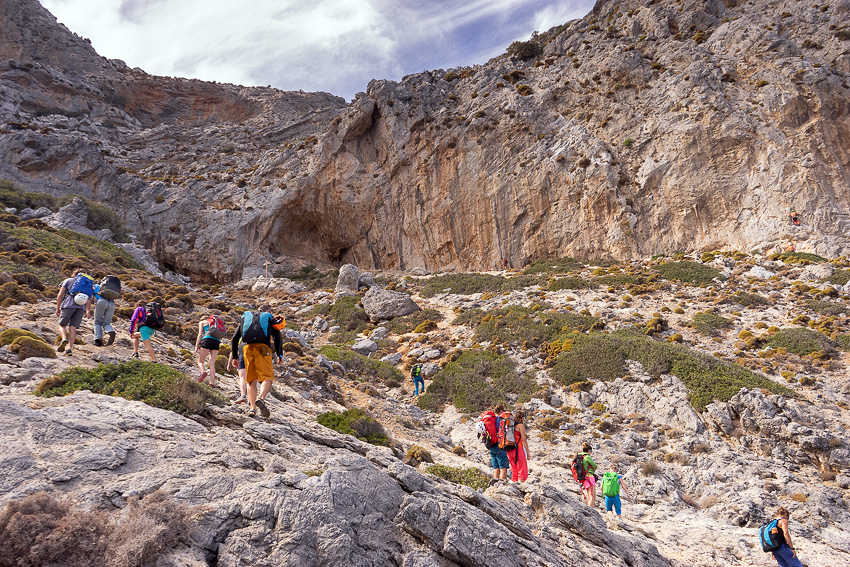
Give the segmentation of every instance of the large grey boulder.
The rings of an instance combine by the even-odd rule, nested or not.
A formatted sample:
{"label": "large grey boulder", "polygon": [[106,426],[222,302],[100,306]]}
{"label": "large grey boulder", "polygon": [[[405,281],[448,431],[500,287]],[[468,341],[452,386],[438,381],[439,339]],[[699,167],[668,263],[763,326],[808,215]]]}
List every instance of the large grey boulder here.
{"label": "large grey boulder", "polygon": [[44,221],[53,228],[69,230],[97,238],[101,240],[109,240],[113,235],[112,231],[105,229],[92,230],[86,227],[88,212],[88,208],[84,202],[80,199],[75,197],[72,202],[62,208],[57,212],[47,216],[43,217]]}
{"label": "large grey boulder", "polygon": [[340,297],[356,295],[359,288],[359,271],[357,267],[351,264],[345,264],[340,269],[335,291],[335,299]]}
{"label": "large grey boulder", "polygon": [[407,294],[392,291],[376,287],[372,287],[365,295],[362,300],[363,305],[370,319],[374,323],[406,315],[421,310]]}
{"label": "large grey boulder", "polygon": [[377,351],[377,344],[373,341],[367,338],[363,338],[358,340],[352,345],[351,349],[361,355],[367,356],[376,351]]}

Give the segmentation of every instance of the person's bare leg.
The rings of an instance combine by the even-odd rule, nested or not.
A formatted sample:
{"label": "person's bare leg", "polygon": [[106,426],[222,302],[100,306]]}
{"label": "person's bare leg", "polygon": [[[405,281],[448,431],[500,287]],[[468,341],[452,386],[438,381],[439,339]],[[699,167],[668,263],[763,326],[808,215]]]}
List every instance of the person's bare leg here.
{"label": "person's bare leg", "polygon": [[260,390],[259,398],[265,401],[266,398],[269,394],[271,390],[273,382],[272,380],[266,380],[261,383]]}
{"label": "person's bare leg", "polygon": [[249,404],[251,410],[256,410],[257,388],[257,380],[254,380],[247,384],[247,392]]}
{"label": "person's bare leg", "polygon": [[140,338],[138,333],[134,333],[133,336],[133,342],[134,354],[138,354],[139,350],[139,346]]}
{"label": "person's bare leg", "polygon": [[209,362],[208,366],[209,370],[209,386],[215,386],[216,378],[216,368],[215,368],[218,351],[208,351],[207,352],[209,356]]}
{"label": "person's bare leg", "polygon": [[72,350],[76,340],[77,328],[73,326],[69,326],[68,331],[68,343],[67,350],[70,351]]}
{"label": "person's bare leg", "polygon": [[198,354],[197,366],[201,374],[203,374],[205,370],[205,360],[209,353],[208,349],[200,348]]}
{"label": "person's bare leg", "polygon": [[144,341],[143,342],[150,357],[152,362],[157,362],[155,352],[153,348],[152,343],[150,339]]}
{"label": "person's bare leg", "polygon": [[68,338],[68,327],[66,326],[59,326],[59,328],[60,334],[62,339],[65,340]]}
{"label": "person's bare leg", "polygon": [[240,394],[242,397],[247,396],[246,369],[238,369],[239,382]]}

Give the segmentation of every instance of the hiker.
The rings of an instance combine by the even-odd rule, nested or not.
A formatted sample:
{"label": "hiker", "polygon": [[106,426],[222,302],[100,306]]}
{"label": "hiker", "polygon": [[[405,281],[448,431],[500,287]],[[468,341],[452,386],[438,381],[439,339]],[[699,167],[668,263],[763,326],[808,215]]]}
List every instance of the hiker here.
{"label": "hiker", "polygon": [[592,447],[589,442],[584,442],[582,446],[582,452],[578,452],[578,456],[582,456],[585,474],[584,480],[581,482],[582,500],[587,503],[590,507],[595,508],[596,490],[597,479],[595,473],[598,467],[591,457]]}
{"label": "hiker", "polygon": [[789,525],[790,513],[785,507],[779,507],[776,512],[777,527],[779,527],[778,539],[779,547],[772,552],[774,558],[780,567],[802,567],[802,562],[796,557],[796,551],[791,538]]}
{"label": "hiker", "polygon": [[[498,443],[494,442],[488,449],[491,457],[491,466],[494,471],[493,478],[499,480],[507,480],[507,471],[509,466],[507,452],[502,448],[500,448]],[[493,411],[495,415],[495,423],[496,431],[498,431],[501,425],[502,415],[505,411],[504,404],[498,404]]]}
{"label": "hiker", "polygon": [[520,410],[516,410],[513,415],[515,442],[515,447],[506,450],[512,473],[512,482],[525,482],[528,478],[528,474],[527,455],[529,454],[528,443],[528,438],[524,421],[524,413]]}
{"label": "hiker", "polygon": [[67,348],[66,356],[72,356],[72,351],[76,340],[77,330],[81,324],[84,316],[91,317],[90,309],[94,290],[93,280],[81,270],[77,270],[72,277],[65,279],[60,286],[57,296],[56,315],[59,319],[59,328],[61,341],[57,349],[61,353]]}
{"label": "hiker", "polygon": [[130,334],[133,339],[133,345],[134,351],[132,358],[140,358],[139,351],[139,341],[143,342],[152,362],[157,362],[155,352],[153,348],[151,340],[156,331],[155,327],[148,324],[149,315],[145,300],[140,300],[131,317]]}
{"label": "hiker", "polygon": [[237,354],[237,360],[234,360],[232,356],[229,358],[227,366],[228,371],[232,369],[236,369],[238,374],[238,378],[240,393],[240,397],[235,400],[235,404],[247,403],[248,399],[247,394],[246,369],[245,368],[244,359],[240,350]]}
{"label": "hiker", "polygon": [[114,300],[120,297],[121,289],[121,284],[119,279],[113,275],[107,275],[94,289],[95,308],[94,317],[94,334],[95,338],[94,342],[95,346],[99,347],[103,346],[103,335],[105,331],[109,337],[105,346],[111,346],[114,342],[116,335],[112,322],[115,311],[115,305]]}
{"label": "hiker", "polygon": [[419,388],[421,383],[423,394],[425,390],[424,380],[421,375],[422,365],[417,363],[412,366],[411,371],[411,376],[414,382],[415,387],[415,391],[414,395],[419,396]]}
{"label": "hiker", "polygon": [[611,464],[608,471],[603,474],[602,490],[605,501],[605,508],[608,513],[616,513],[617,516],[621,515],[621,500],[619,494],[621,488],[623,489],[630,503],[634,503],[623,481],[622,475],[617,473],[615,464]]}
{"label": "hiker", "polygon": [[198,333],[194,350],[194,354],[198,356],[197,363],[200,373],[199,382],[203,383],[209,374],[209,386],[215,387],[215,374],[216,370],[215,365],[219,350],[221,339],[226,336],[226,329],[223,320],[214,314],[205,319],[200,320],[198,326]]}
{"label": "hiker", "polygon": [[793,210],[789,213],[789,217],[794,226],[798,226],[800,225],[800,221],[798,215],[796,211],[792,209]]}
{"label": "hiker", "polygon": [[[269,312],[255,313],[246,310],[242,316],[242,320],[231,340],[231,352],[228,366],[232,365],[234,353],[239,352],[239,342],[243,342],[241,354],[245,364],[248,400],[250,406],[248,417],[255,417],[258,408],[264,419],[269,419],[270,412],[265,401],[271,390],[274,377],[274,365],[279,364],[282,356],[282,338],[280,330],[285,326],[285,319],[273,317]],[[262,382],[258,396],[257,382]],[[270,344],[274,340],[274,351]]]}

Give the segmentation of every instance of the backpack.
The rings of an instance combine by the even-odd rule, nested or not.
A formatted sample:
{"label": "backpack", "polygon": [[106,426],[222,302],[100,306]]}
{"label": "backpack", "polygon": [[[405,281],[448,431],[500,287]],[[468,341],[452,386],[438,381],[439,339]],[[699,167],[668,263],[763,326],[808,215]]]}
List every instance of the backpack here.
{"label": "backpack", "polygon": [[497,436],[499,447],[503,449],[513,449],[516,447],[515,426],[515,421],[511,412],[504,412],[499,421]]}
{"label": "backpack", "polygon": [[573,476],[574,480],[579,483],[583,482],[586,477],[586,471],[584,463],[584,454],[577,454],[574,458],[571,465],[571,469]]}
{"label": "backpack", "polygon": [[146,306],[146,313],[144,325],[153,329],[162,329],[165,325],[165,319],[162,312],[162,308],[160,304],[156,302],[152,302]]}
{"label": "backpack", "polygon": [[210,315],[207,324],[208,328],[206,334],[217,339],[223,339],[226,335],[226,327],[223,320],[216,315]]}
{"label": "backpack", "polygon": [[82,293],[90,297],[94,294],[94,282],[92,278],[86,274],[80,273],[73,281],[69,290],[70,295],[74,296],[80,293]]}
{"label": "backpack", "polygon": [[762,525],[758,531],[758,536],[764,552],[772,552],[778,549],[784,542],[784,535],[778,524],[779,519],[775,519]]}
{"label": "backpack", "polygon": [[115,275],[108,275],[101,280],[99,294],[104,298],[110,300],[114,300],[121,296],[121,282]]}
{"label": "backpack", "polygon": [[497,436],[497,421],[495,413],[490,410],[486,410],[479,416],[477,424],[478,436],[488,449],[496,442]]}
{"label": "backpack", "polygon": [[270,335],[270,330],[273,322],[271,314],[267,312],[256,314],[249,311],[245,311],[242,316],[242,342],[246,344],[268,344],[268,340]]}
{"label": "backpack", "polygon": [[618,475],[617,473],[608,471],[604,473],[603,477],[602,490],[603,496],[612,497],[619,495],[620,489],[620,485]]}
{"label": "backpack", "polygon": [[411,372],[411,376],[415,378],[419,377],[421,374],[421,368],[422,368],[421,364],[417,364],[412,367]]}

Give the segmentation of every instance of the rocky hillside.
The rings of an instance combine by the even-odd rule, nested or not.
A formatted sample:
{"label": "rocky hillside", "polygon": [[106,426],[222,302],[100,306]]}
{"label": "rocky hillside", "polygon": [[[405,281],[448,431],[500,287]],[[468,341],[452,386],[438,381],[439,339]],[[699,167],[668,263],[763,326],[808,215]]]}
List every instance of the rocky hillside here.
{"label": "rocky hillside", "polygon": [[[92,556],[107,565],[482,565],[770,565],[757,544],[754,530],[779,504],[791,510],[795,544],[805,564],[837,567],[850,562],[850,463],[847,299],[850,263],[798,252],[770,257],[731,252],[588,264],[567,258],[536,262],[523,271],[457,274],[370,274],[348,264],[332,274],[303,269],[292,280],[260,277],[229,285],[184,286],[146,273],[126,251],[88,236],[7,214],[0,221],[3,248],[0,319],[0,503],[0,535],[13,562],[27,553],[32,564],[85,564]],[[218,312],[232,329],[244,309],[270,309],[287,317],[286,361],[277,371],[269,421],[249,418],[239,404],[236,378],[224,371],[222,351],[217,388],[199,384],[191,359],[198,320]],[[117,273],[126,284],[117,311],[119,337],[113,347],[95,348],[88,319],[72,357],[56,354],[53,297],[63,271],[81,266],[95,274]],[[486,452],[473,433],[478,411],[499,401],[524,409],[530,419],[530,481],[487,488]],[[599,465],[617,464],[632,497],[620,518],[602,515],[581,504],[567,465],[583,441],[591,441]],[[129,361],[132,346],[124,331],[133,305],[140,299],[164,303],[168,329],[154,338],[159,364]],[[414,362],[422,362],[428,393],[414,399],[407,373]],[[34,542],[29,521],[38,521],[45,539]],[[57,542],[63,554],[51,563],[49,541]],[[89,550],[80,541],[104,541]],[[88,538],[73,537],[84,524]]]}
{"label": "rocky hillside", "polygon": [[[31,190],[92,198],[111,205],[164,266],[196,278],[225,281],[256,274],[270,261],[274,272],[289,273],[307,263],[323,266],[348,262],[371,268],[481,269],[557,256],[636,258],[679,250],[771,250],[795,239],[798,249],[832,257],[847,253],[850,118],[848,113],[849,1],[820,5],[796,1],[600,1],[587,16],[532,37],[483,65],[407,75],[401,82],[375,81],[350,104],[332,95],[289,92],[150,76],[119,61],[100,58],[86,41],[70,33],[33,0],[7,0],[2,3],[0,174]],[[787,217],[792,208],[800,214],[801,227],[793,227]]]}

